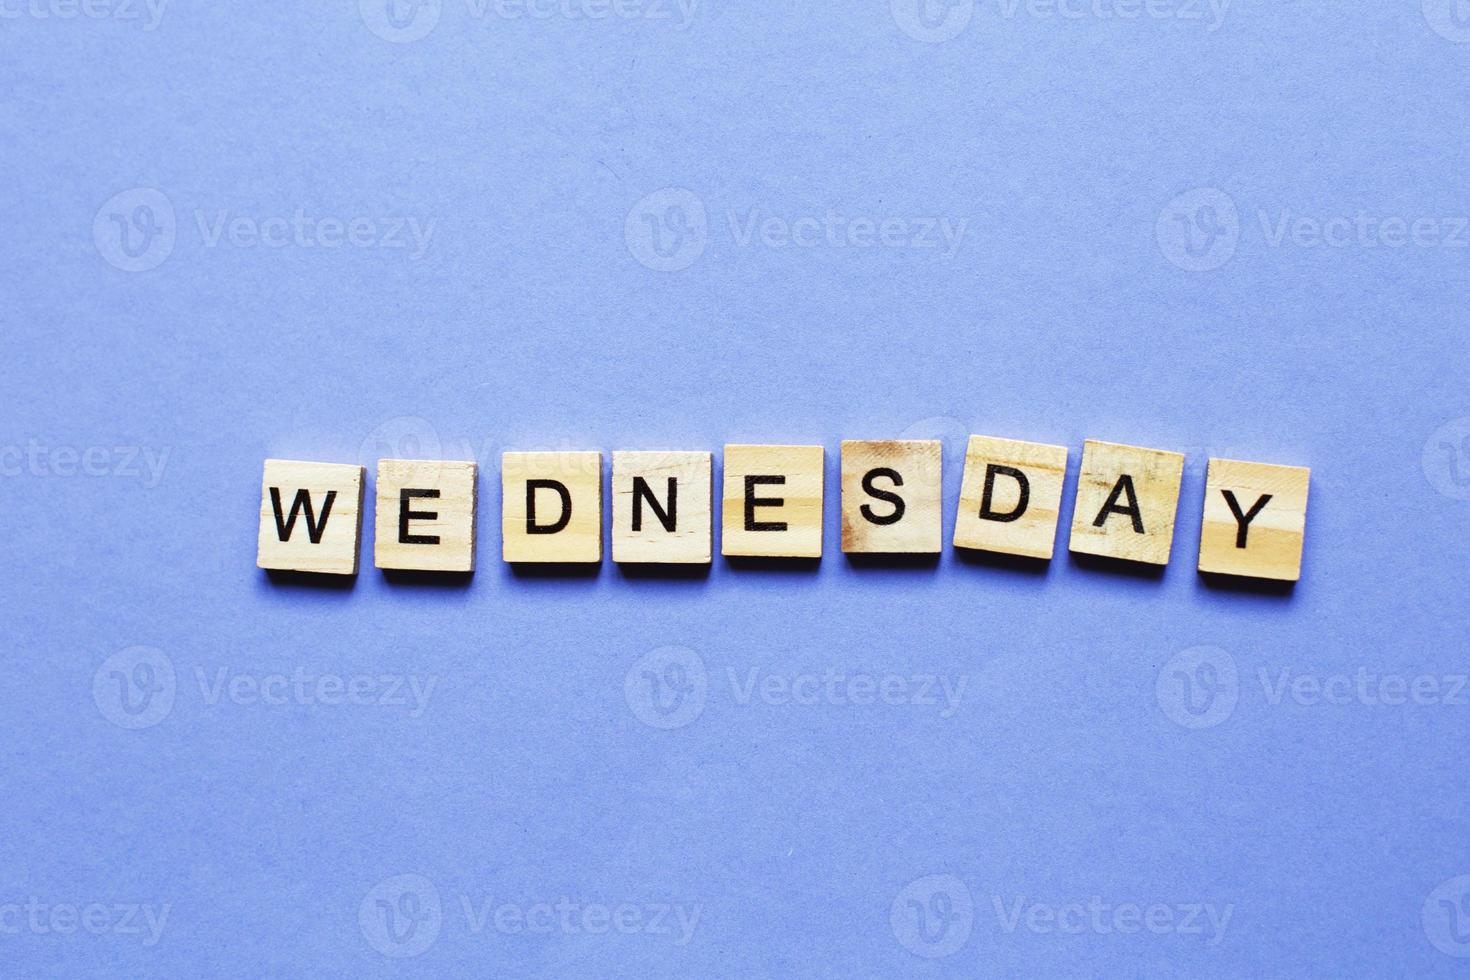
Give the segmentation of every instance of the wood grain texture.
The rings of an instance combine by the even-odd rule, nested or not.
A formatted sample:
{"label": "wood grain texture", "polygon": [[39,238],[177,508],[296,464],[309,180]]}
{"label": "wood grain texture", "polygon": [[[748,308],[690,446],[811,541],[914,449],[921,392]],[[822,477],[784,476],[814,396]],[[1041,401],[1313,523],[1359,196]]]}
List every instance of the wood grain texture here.
{"label": "wood grain texture", "polygon": [[267,459],[264,463],[259,519],[257,566],[265,569],[354,576],[358,570],[364,479],[364,468],[358,465]]}
{"label": "wood grain texture", "polygon": [[[547,451],[543,452],[507,452],[502,455],[502,528],[503,560],[515,563],[559,563],[594,564],[603,559],[602,513],[602,453],[593,451]],[[531,514],[531,493],[536,504]]]}
{"label": "wood grain texture", "polygon": [[1161,566],[1169,562],[1177,511],[1184,456],[1174,452],[1089,440],[1085,441],[1069,547],[1073,552]]}
{"label": "wood grain texture", "polygon": [[612,458],[613,561],[623,563],[709,564],[712,560],[712,455],[706,452],[615,451]]}
{"label": "wood grain texture", "polygon": [[[724,447],[721,551],[724,556],[749,557],[820,558],[822,551],[824,471],[824,449],[820,446],[763,445],[729,444]],[[754,481],[748,488],[747,477]]]}
{"label": "wood grain texture", "polygon": [[374,564],[380,569],[468,573],[474,570],[477,493],[477,466],[474,462],[423,460],[380,459],[376,467]]}
{"label": "wood grain texture", "polygon": [[973,435],[968,443],[960,501],[952,543],[958,547],[1047,560],[1053,556],[1068,455],[1066,447]]}
{"label": "wood grain texture", "polygon": [[[854,554],[938,554],[942,546],[942,443],[928,440],[844,440],[841,445],[842,551]],[[879,494],[892,495],[902,499],[902,510],[895,502]]]}
{"label": "wood grain texture", "polygon": [[1198,570],[1209,573],[1291,582],[1300,580],[1310,476],[1309,468],[1211,458],[1208,465]]}

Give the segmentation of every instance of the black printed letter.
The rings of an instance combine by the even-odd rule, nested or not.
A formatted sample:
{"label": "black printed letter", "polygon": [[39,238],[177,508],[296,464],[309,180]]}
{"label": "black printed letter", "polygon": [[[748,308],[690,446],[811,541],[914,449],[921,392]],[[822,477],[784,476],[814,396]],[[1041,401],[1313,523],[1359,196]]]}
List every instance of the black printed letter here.
{"label": "black printed letter", "polygon": [[[554,534],[565,528],[569,522],[572,512],[572,504],[568,488],[561,481],[546,479],[526,480],[526,534]],[[538,524],[536,520],[536,493],[537,489],[547,489],[556,491],[560,498],[561,512],[557,520],[549,524]]]}
{"label": "black printed letter", "polygon": [[789,528],[787,522],[779,521],[759,522],[755,520],[755,507],[760,506],[780,506],[784,504],[784,497],[755,497],[755,490],[758,485],[782,485],[787,481],[784,475],[745,475],[744,480],[744,530],[749,531],[785,531]]}
{"label": "black printed letter", "polygon": [[896,486],[902,486],[904,481],[901,475],[891,468],[876,468],[864,474],[862,481],[862,489],[872,497],[892,503],[895,508],[891,514],[882,516],[876,515],[869,504],[865,504],[860,507],[860,513],[869,522],[881,526],[894,524],[902,518],[907,507],[901,496],[891,492],[878,489],[873,486],[873,481],[880,477],[887,478]]}
{"label": "black printed letter", "polygon": [[1272,494],[1263,494],[1247,513],[1242,513],[1237,499],[1232,491],[1227,489],[1221,491],[1228,505],[1238,524],[1238,529],[1236,541],[1236,549],[1246,549],[1250,523],[1272,498]]}
{"label": "black printed letter", "polygon": [[642,505],[645,499],[666,531],[674,533],[677,523],[677,480],[674,476],[667,479],[668,493],[668,506],[666,511],[661,507],[644,478],[634,476],[633,481],[634,498],[633,503],[632,530],[637,532],[642,530]]}
{"label": "black printed letter", "polygon": [[279,539],[283,542],[289,539],[299,512],[304,511],[310,543],[320,544],[336,495],[338,491],[327,491],[319,522],[315,519],[309,491],[303,488],[298,490],[290,509],[289,516],[283,518],[280,488],[271,486],[270,492]]}
{"label": "black printed letter", "polygon": [[409,509],[411,500],[417,498],[436,499],[440,497],[440,489],[401,489],[400,494],[400,505],[398,542],[404,544],[421,544],[436,545],[440,543],[440,537],[436,535],[414,535],[409,533],[409,522],[414,519],[437,520],[439,514],[435,511],[414,511]]}
{"label": "black printed letter", "polygon": [[[1131,519],[1133,530],[1141,535],[1145,533],[1131,475],[1123,474],[1119,479],[1093,523],[1094,527],[1103,527],[1108,517],[1114,513],[1128,515]],[[1129,503],[1127,507],[1118,506],[1118,499],[1125,494]]]}
{"label": "black printed letter", "polygon": [[[991,463],[987,465],[982,501],[979,515],[981,519],[1007,523],[1015,521],[1024,515],[1029,505],[1029,480],[1020,469]],[[998,475],[1009,477],[1017,481],[1019,492],[1018,501],[1014,509],[1006,513],[998,513],[992,508],[995,477]]]}

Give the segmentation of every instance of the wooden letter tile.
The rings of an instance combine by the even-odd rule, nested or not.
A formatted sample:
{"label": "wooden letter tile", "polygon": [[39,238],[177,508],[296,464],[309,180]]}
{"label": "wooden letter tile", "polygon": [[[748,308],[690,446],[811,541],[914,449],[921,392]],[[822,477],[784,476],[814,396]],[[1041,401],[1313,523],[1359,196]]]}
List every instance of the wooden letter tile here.
{"label": "wooden letter tile", "polygon": [[938,441],[868,441],[844,440],[841,445],[842,550],[846,553],[890,554],[938,554],[941,550],[942,444]]}
{"label": "wooden letter tile", "polygon": [[363,467],[354,465],[267,459],[264,465],[259,521],[257,564],[259,568],[343,575],[357,574],[364,478]]}
{"label": "wooden letter tile", "polygon": [[507,452],[502,455],[502,533],[504,561],[518,563],[596,563],[602,561],[602,453],[593,451],[549,451],[541,452]]}
{"label": "wooden letter tile", "polygon": [[972,435],[968,444],[961,495],[953,541],[957,547],[1042,559],[1052,559],[1068,455],[1065,447]]}
{"label": "wooden letter tile", "polygon": [[618,451],[613,453],[612,477],[613,521],[613,561],[623,563],[709,564],[712,560],[712,458],[709,452],[660,452]]}
{"label": "wooden letter tile", "polygon": [[1179,453],[1087,440],[1084,446],[1069,548],[1074,552],[1162,566],[1169,562],[1185,456]]}
{"label": "wooden letter tile", "polygon": [[381,459],[376,467],[375,564],[380,569],[452,572],[470,572],[474,569],[477,490],[477,466],[474,462]]}
{"label": "wooden letter tile", "polygon": [[1211,458],[1208,467],[1198,570],[1203,572],[1292,582],[1299,581],[1304,538],[1310,471],[1306,468]]}
{"label": "wooden letter tile", "polygon": [[824,448],[818,446],[755,445],[726,444],[723,462],[722,554],[726,556],[820,558],[822,551],[824,468]]}

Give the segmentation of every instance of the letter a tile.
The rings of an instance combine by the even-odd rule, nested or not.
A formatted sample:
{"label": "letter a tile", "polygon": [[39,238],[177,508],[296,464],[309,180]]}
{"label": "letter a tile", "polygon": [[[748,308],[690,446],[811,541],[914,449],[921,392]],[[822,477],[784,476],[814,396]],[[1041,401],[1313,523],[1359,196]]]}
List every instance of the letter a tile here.
{"label": "letter a tile", "polygon": [[1178,453],[1089,440],[1085,442],[1077,490],[1070,542],[1071,552],[1162,566],[1169,562],[1185,456]]}

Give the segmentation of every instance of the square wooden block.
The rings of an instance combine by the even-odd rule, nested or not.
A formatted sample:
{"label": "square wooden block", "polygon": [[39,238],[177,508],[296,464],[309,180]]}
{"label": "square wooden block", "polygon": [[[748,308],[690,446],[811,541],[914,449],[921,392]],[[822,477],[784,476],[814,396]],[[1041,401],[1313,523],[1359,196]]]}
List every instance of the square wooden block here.
{"label": "square wooden block", "polygon": [[619,451],[613,453],[612,473],[613,529],[613,561],[623,563],[709,564],[712,560],[712,458],[709,452],[665,452]]}
{"label": "square wooden block", "polygon": [[263,569],[295,571],[341,575],[357,574],[364,481],[364,468],[356,465],[267,459],[264,463],[259,521],[257,566]]}
{"label": "square wooden block", "polygon": [[1293,582],[1300,579],[1310,476],[1309,468],[1211,458],[1208,467],[1198,570],[1203,572]]}
{"label": "square wooden block", "polygon": [[1066,447],[973,435],[969,440],[953,543],[958,547],[1047,560],[1053,556],[1068,455]]}
{"label": "square wooden block", "polygon": [[474,462],[383,459],[376,464],[375,563],[379,569],[454,572],[470,572],[474,569],[477,492],[477,466]]}
{"label": "square wooden block", "polygon": [[1163,566],[1169,562],[1184,461],[1180,453],[1087,440],[1084,446],[1069,547],[1072,552]]}
{"label": "square wooden block", "polygon": [[502,537],[504,561],[516,563],[596,563],[602,561],[602,453],[593,451],[548,451],[540,452],[505,452],[502,457]]}
{"label": "square wooden block", "polygon": [[939,441],[917,440],[894,440],[878,441],[844,440],[841,445],[842,552],[851,554],[938,554],[942,549],[942,445]]}
{"label": "square wooden block", "polygon": [[722,549],[724,556],[819,558],[822,552],[824,470],[824,448],[818,446],[758,445],[728,444],[724,448],[723,469]]}

